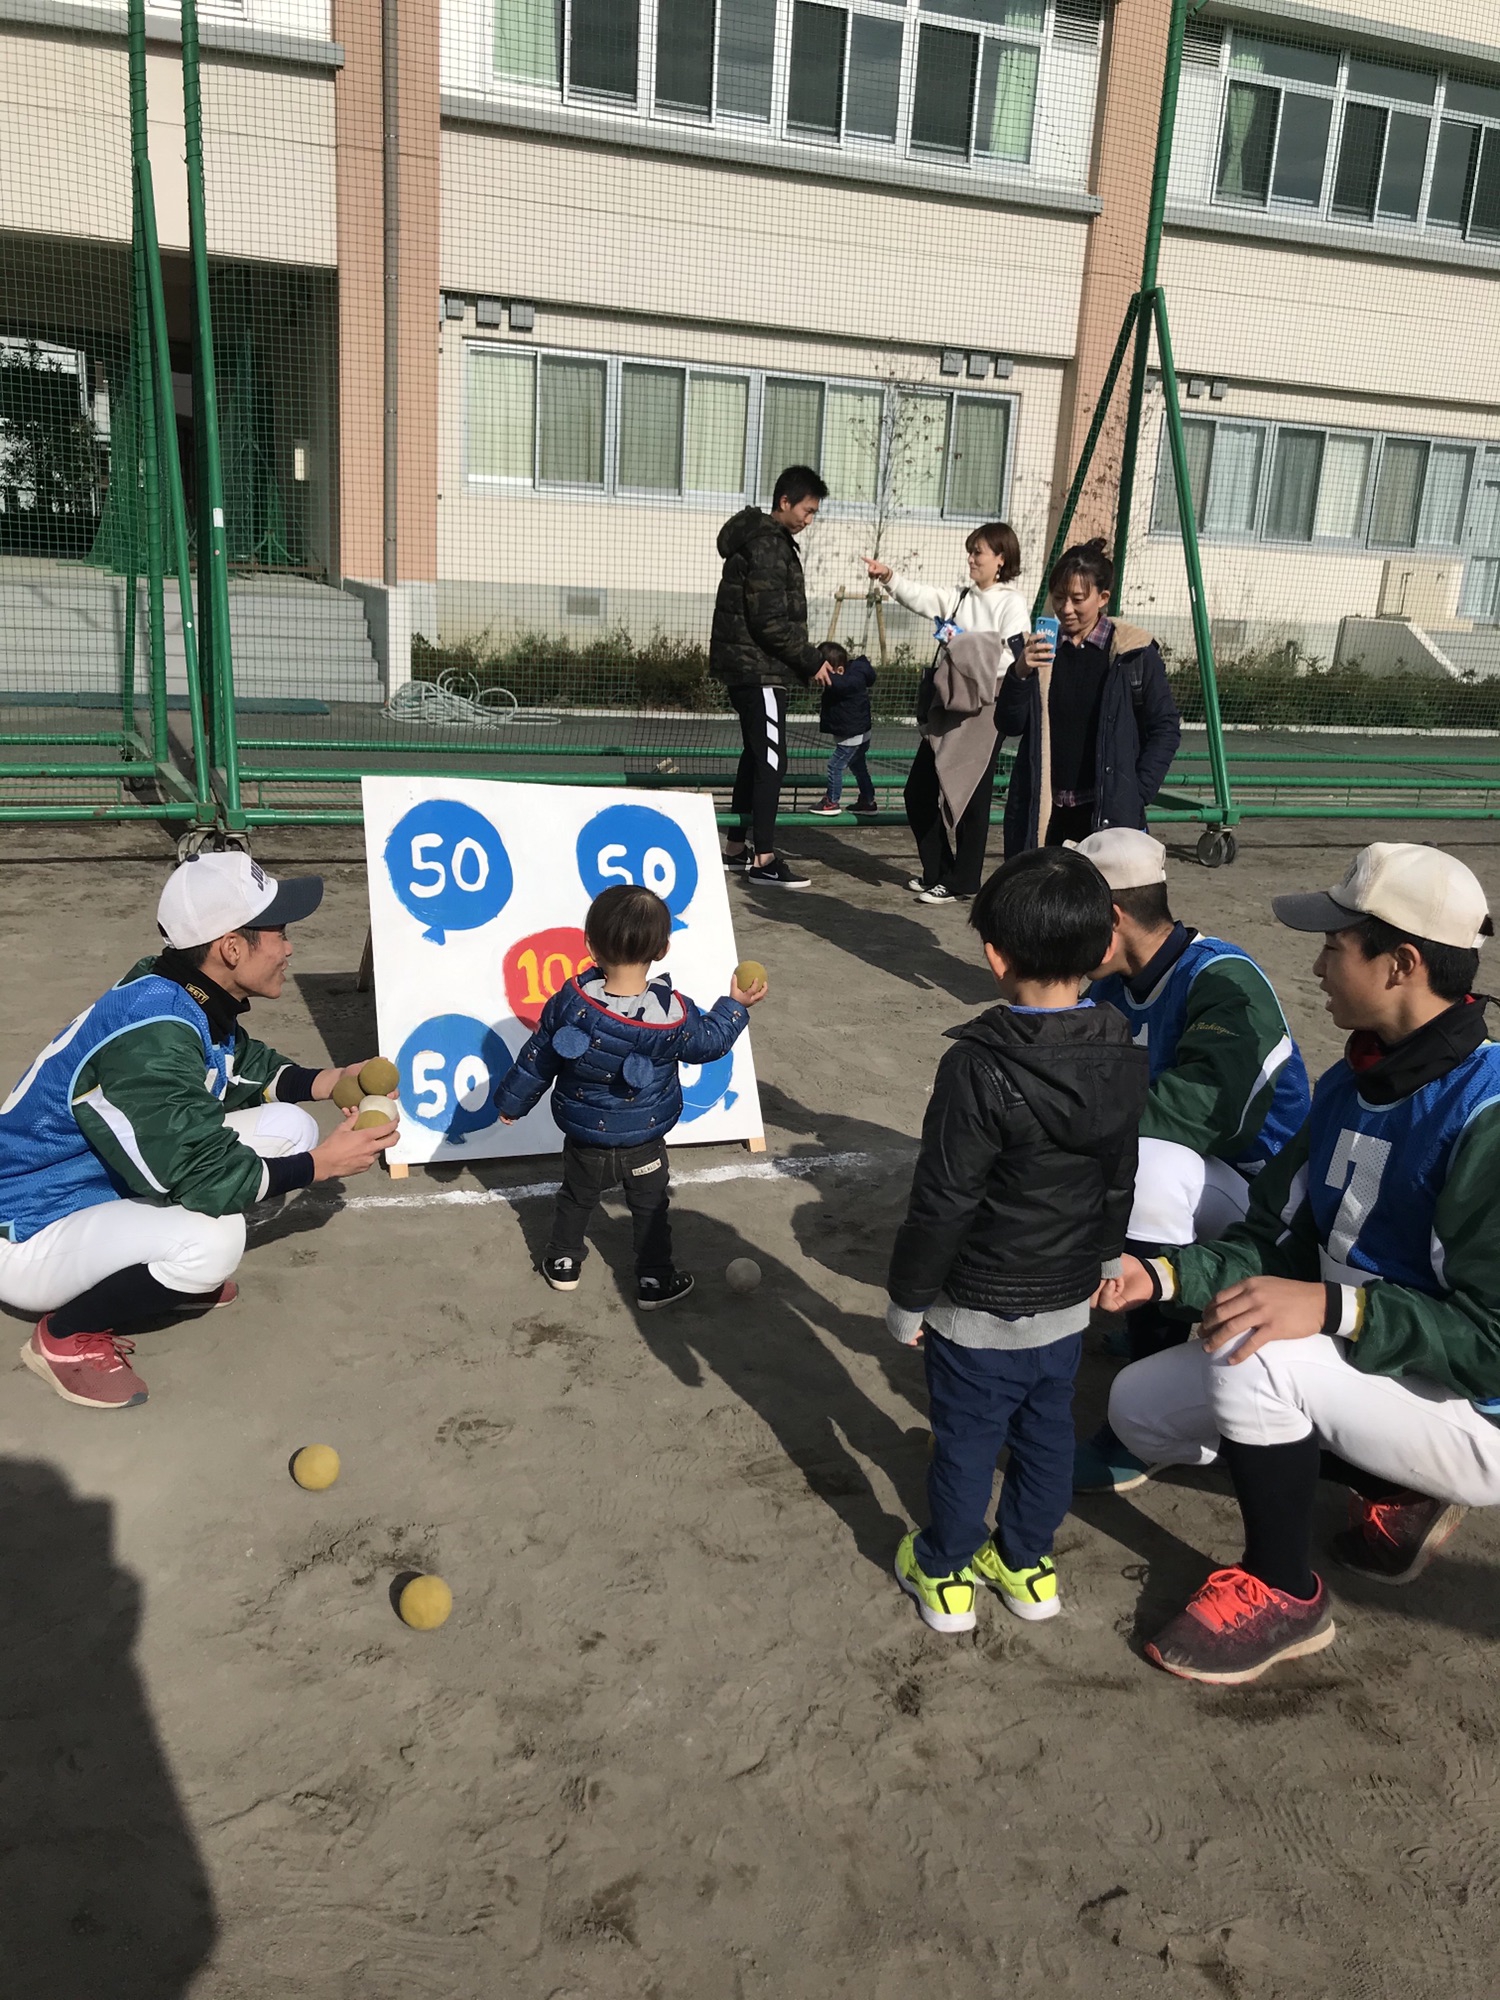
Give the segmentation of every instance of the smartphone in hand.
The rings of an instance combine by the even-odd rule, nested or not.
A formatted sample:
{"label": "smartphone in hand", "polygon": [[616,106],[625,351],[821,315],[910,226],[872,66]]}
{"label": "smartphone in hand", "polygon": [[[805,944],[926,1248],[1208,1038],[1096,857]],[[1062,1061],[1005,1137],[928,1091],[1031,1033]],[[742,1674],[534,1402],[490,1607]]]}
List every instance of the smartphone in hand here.
{"label": "smartphone in hand", "polygon": [[1046,641],[1055,653],[1060,635],[1060,623],[1057,617],[1048,615],[1037,618],[1033,630],[1033,636]]}

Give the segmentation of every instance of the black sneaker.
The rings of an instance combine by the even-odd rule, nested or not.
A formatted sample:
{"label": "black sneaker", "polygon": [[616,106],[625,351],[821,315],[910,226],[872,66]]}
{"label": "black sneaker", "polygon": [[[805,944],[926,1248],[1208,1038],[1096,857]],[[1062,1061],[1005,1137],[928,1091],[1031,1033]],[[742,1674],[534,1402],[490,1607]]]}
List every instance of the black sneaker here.
{"label": "black sneaker", "polygon": [[730,852],[726,847],[723,857],[723,866],[728,873],[743,873],[749,869],[753,861],[753,853],[748,844],[737,853]]}
{"label": "black sneaker", "polygon": [[769,885],[787,889],[804,889],[811,886],[811,878],[797,874],[781,856],[775,856],[770,863],[764,866],[751,866],[746,870],[745,878],[748,883]]}
{"label": "black sneaker", "polygon": [[581,1267],[579,1260],[563,1256],[552,1258],[544,1258],[541,1265],[542,1275],[551,1288],[558,1291],[570,1291],[576,1289],[580,1283]]}
{"label": "black sneaker", "polygon": [[875,814],[880,810],[878,800],[872,797],[868,799],[856,799],[851,809],[856,816],[867,816]]}
{"label": "black sneaker", "polygon": [[652,1310],[674,1302],[684,1297],[694,1289],[694,1278],[688,1273],[674,1272],[665,1278],[643,1277],[637,1282],[637,1303],[640,1310]]}

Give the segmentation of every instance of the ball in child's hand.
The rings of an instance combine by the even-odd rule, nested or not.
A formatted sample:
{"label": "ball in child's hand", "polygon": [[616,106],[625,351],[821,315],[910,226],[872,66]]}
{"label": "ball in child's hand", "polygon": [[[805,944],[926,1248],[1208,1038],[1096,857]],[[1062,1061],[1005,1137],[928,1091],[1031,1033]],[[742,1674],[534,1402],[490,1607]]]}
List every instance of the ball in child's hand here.
{"label": "ball in child's hand", "polygon": [[383,1057],[377,1057],[365,1063],[359,1073],[359,1083],[365,1096],[371,1095],[393,1097],[399,1091],[400,1079],[399,1072],[395,1064]]}
{"label": "ball in child's hand", "polygon": [[341,1110],[346,1110],[356,1107],[365,1094],[357,1075],[343,1075],[334,1085],[331,1095],[332,1102]]}
{"label": "ball in child's hand", "polygon": [[421,1575],[411,1579],[400,1592],[397,1609],[401,1620],[412,1629],[431,1630],[442,1625],[451,1613],[453,1602],[451,1590],[444,1580],[434,1575]]}
{"label": "ball in child's hand", "polygon": [[373,1129],[381,1125],[398,1123],[399,1111],[395,1102],[390,1097],[371,1095],[360,1100],[359,1115],[355,1121],[354,1130]]}
{"label": "ball in child's hand", "polygon": [[291,1460],[291,1472],[296,1483],[306,1490],[317,1491],[325,1490],[333,1485],[340,1474],[340,1460],[338,1452],[330,1445],[316,1444],[301,1448]]}
{"label": "ball in child's hand", "polygon": [[739,963],[735,968],[734,981],[742,992],[748,992],[768,981],[765,967],[759,962],[748,959]]}
{"label": "ball in child's hand", "polygon": [[758,1263],[753,1259],[742,1257],[733,1259],[726,1267],[725,1278],[731,1291],[741,1294],[747,1294],[755,1290],[762,1282],[762,1272]]}

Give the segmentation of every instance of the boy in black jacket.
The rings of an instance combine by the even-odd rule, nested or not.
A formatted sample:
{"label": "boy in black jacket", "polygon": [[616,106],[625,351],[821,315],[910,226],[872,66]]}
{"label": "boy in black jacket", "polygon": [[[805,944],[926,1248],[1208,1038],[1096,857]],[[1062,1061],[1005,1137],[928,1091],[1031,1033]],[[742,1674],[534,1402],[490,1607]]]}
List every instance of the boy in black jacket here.
{"label": "boy in black jacket", "polygon": [[[1048,1619],[1059,1609],[1051,1543],[1070,1505],[1073,1451],[1072,1390],[1090,1310],[1105,1280],[1119,1277],[1137,1160],[1137,1127],[1148,1097],[1149,1060],[1118,1011],[1078,998],[1080,983],[1107,952],[1112,933],[1111,892],[1095,865],[1074,850],[1053,847],[1019,854],[992,875],[976,897],[970,918],[1006,1003],[949,1032],[956,1045],[940,1062],[924,1126],[907,1217],[894,1242],[886,1325],[904,1345],[923,1341],[935,1448],[928,1483],[931,1525],[902,1541],[894,1563],[897,1579],[934,1631],[972,1630],[976,1583],[983,1580],[1019,1618]],[[996,1456],[1008,1443],[1010,1455],[992,1539],[986,1526]]]}
{"label": "boy in black jacket", "polygon": [[835,745],[829,761],[825,797],[810,810],[821,816],[833,816],[842,811],[841,798],[844,772],[852,771],[859,791],[852,811],[861,815],[873,813],[879,808],[865,754],[873,735],[870,690],[876,682],[876,670],[864,654],[851,658],[845,648],[829,640],[817,648],[832,677],[822,692],[820,707],[820,732],[834,737]]}

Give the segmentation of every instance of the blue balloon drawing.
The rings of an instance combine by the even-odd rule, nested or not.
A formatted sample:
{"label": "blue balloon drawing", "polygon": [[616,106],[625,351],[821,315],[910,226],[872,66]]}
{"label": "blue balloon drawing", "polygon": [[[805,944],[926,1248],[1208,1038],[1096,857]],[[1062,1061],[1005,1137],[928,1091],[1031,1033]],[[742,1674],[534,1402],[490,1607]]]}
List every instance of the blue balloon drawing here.
{"label": "blue balloon drawing", "polygon": [[737,1100],[738,1093],[731,1088],[734,1057],[732,1051],[702,1067],[683,1065],[680,1072],[684,1106],[682,1122],[687,1123],[721,1106],[727,1111]]}
{"label": "blue balloon drawing", "polygon": [[467,1137],[496,1123],[499,1114],[493,1098],[496,1088],[515,1061],[514,1053],[497,1030],[474,1017],[446,1013],[423,1022],[407,1039],[397,1059],[402,1079],[401,1104],[405,1114],[454,1145],[461,1145]]}
{"label": "blue balloon drawing", "polygon": [[493,921],[509,900],[514,884],[512,865],[496,827],[477,810],[454,799],[429,799],[410,808],[397,823],[386,843],[385,860],[393,889],[404,907],[424,926],[423,937],[442,945],[448,931],[476,928]]}
{"label": "blue balloon drawing", "polygon": [[685,928],[683,913],[691,903],[698,885],[698,864],[686,831],[674,820],[654,808],[621,803],[599,812],[584,827],[577,841],[577,863],[582,883],[591,898],[612,886],[626,883],[647,887],[661,897],[672,913],[674,931]]}

